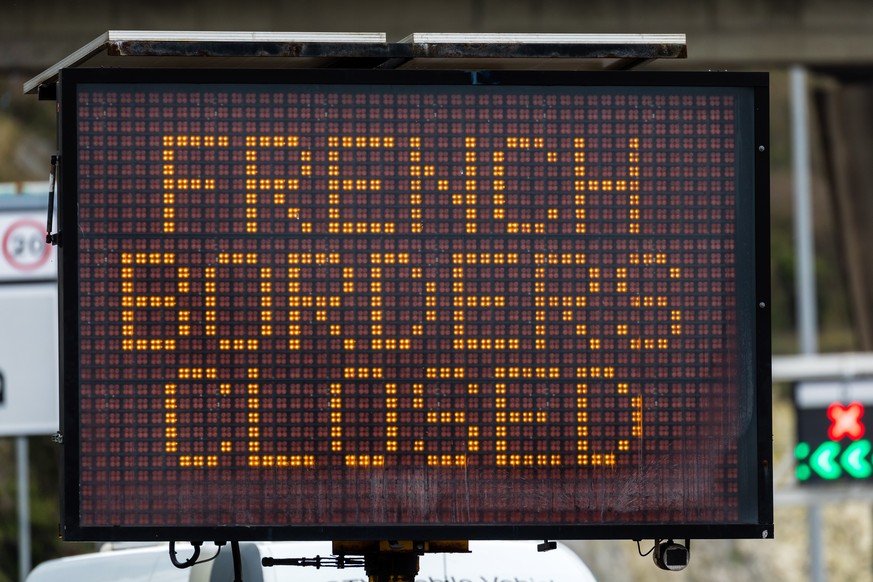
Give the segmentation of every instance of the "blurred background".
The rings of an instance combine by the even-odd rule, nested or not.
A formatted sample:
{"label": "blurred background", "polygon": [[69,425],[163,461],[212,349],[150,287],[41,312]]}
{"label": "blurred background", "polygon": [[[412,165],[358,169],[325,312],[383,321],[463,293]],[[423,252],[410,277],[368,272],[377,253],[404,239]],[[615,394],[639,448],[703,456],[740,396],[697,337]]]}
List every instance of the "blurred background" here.
{"label": "blurred background", "polygon": [[[106,0],[0,0],[0,199],[25,198],[47,179],[56,142],[55,103],[23,95],[22,84],[108,30],[385,31],[392,42],[415,32],[686,33],[689,58],[664,60],[643,65],[642,69],[765,71],[770,72],[773,341],[774,356],[819,353],[873,352],[873,126],[873,4],[868,0],[443,0],[337,0],[264,2],[151,0],[137,4]],[[774,383],[774,462],[776,469],[776,540],[694,541],[690,567],[682,573],[661,572],[628,541],[587,541],[572,544],[602,581],[659,580],[873,581],[873,506],[869,480],[842,480],[816,488],[798,486],[795,468],[796,415],[788,381]],[[30,436],[28,440],[30,514],[33,565],[50,558],[94,549],[91,545],[59,542],[57,449],[48,436]],[[0,437],[0,582],[19,579],[16,438]],[[846,378],[845,365],[835,373]]]}

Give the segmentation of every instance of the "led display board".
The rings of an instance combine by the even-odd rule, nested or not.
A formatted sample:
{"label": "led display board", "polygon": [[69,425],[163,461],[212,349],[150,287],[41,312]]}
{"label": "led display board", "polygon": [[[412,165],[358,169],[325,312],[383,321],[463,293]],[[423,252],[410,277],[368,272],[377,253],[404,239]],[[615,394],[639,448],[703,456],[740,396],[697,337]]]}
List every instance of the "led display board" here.
{"label": "led display board", "polygon": [[801,382],[794,386],[794,398],[797,417],[797,444],[795,448],[796,465],[795,470],[798,483],[804,485],[820,485],[825,483],[870,481],[873,477],[873,448],[867,428],[870,421],[866,409],[873,405],[873,378],[855,378],[848,380],[826,380]]}
{"label": "led display board", "polygon": [[59,94],[62,132],[61,233],[65,479],[64,535],[69,539],[381,539],[764,537],[772,535],[769,339],[767,78],[763,75],[402,71],[202,71],[63,70]]}

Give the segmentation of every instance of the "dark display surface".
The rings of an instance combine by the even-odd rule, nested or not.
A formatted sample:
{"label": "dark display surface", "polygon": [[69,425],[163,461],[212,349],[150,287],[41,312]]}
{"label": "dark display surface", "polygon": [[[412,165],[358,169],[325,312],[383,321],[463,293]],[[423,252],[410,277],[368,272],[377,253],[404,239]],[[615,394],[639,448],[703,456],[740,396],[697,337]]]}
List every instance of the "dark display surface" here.
{"label": "dark display surface", "polygon": [[64,319],[66,424],[77,452],[68,455],[67,520],[86,534],[137,539],[145,528],[271,527],[269,537],[359,537],[395,527],[406,532],[498,528],[505,538],[532,534],[534,526],[564,527],[565,536],[596,537],[597,526],[761,525],[759,461],[758,402],[756,360],[761,328],[755,241],[755,91],[749,87],[471,85],[463,82],[352,83],[336,75],[331,82],[227,83],[218,75],[205,82],[137,82],[137,76],[89,79],[86,74],[62,88],[65,157],[63,301],[79,312]]}

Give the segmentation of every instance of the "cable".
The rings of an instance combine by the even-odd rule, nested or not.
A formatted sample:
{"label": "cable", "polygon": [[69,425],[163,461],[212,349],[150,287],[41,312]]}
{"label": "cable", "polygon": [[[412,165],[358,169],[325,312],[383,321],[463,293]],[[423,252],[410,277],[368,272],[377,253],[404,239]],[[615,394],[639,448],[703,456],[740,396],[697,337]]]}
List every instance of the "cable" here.
{"label": "cable", "polygon": [[222,546],[218,545],[217,544],[217,549],[216,553],[212,557],[198,561],[195,565],[198,564],[202,564],[210,562],[216,559],[219,555],[221,551]]}
{"label": "cable", "polygon": [[200,554],[200,547],[203,542],[190,542],[194,549],[192,556],[183,562],[181,562],[176,558],[175,541],[171,541],[169,544],[169,553],[172,564],[177,568],[182,569],[189,568],[195,565]]}
{"label": "cable", "polygon": [[234,582],[242,582],[242,562],[241,558],[239,542],[237,541],[231,541],[231,547],[233,559],[234,578]]}
{"label": "cable", "polygon": [[658,544],[658,540],[656,540],[652,548],[644,554],[642,551],[640,544],[640,540],[635,540],[637,545],[638,551],[638,552],[641,557],[645,557],[649,555],[654,551]]}

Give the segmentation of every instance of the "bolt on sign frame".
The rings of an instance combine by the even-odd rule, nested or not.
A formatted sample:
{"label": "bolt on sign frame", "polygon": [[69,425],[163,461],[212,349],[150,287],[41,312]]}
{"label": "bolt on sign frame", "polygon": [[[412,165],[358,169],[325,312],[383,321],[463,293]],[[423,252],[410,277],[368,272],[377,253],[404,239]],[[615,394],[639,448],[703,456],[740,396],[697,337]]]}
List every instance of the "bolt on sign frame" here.
{"label": "bolt on sign frame", "polygon": [[62,378],[65,491],[62,535],[71,540],[219,539],[771,538],[772,534],[767,76],[762,74],[606,72],[65,69],[60,72]]}

